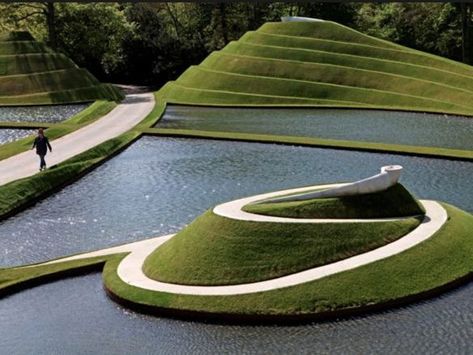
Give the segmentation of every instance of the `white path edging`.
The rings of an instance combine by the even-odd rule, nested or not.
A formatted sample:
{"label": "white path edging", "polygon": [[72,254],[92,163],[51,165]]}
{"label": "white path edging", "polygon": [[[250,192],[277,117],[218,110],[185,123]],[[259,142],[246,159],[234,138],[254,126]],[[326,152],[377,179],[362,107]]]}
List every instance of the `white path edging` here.
{"label": "white path edging", "polygon": [[426,209],[426,215],[422,223],[415,229],[401,238],[377,249],[329,264],[278,278],[258,282],[235,285],[219,286],[193,286],[165,283],[150,279],[142,272],[142,266],[147,256],[173,236],[165,236],[160,240],[156,239],[145,248],[139,248],[124,258],[118,267],[117,273],[121,280],[132,286],[152,291],[178,294],[193,295],[218,296],[247,294],[268,291],[297,285],[316,280],[378,261],[403,252],[428,239],[438,231],[447,220],[447,212],[438,202],[423,200],[423,204]]}
{"label": "white path edging", "polygon": [[[92,148],[108,140],[116,137],[128,131],[144,119],[152,110],[155,104],[154,96],[151,92],[146,94],[127,95],[125,99],[110,112],[96,121],[91,123],[86,126],[57,139],[51,141],[53,151],[47,155],[46,160],[49,166],[55,165]],[[0,186],[15,180],[31,176],[37,173],[39,168],[39,159],[34,150],[30,150],[0,161]]]}
{"label": "white path edging", "polygon": [[315,224],[320,223],[364,223],[385,222],[402,220],[411,218],[412,217],[392,218],[366,219],[310,219],[292,218],[278,217],[255,214],[243,211],[242,209],[245,205],[273,198],[281,195],[298,194],[320,189],[325,189],[339,187],[349,185],[347,184],[329,184],[323,185],[305,187],[267,193],[244,198],[217,205],[213,210],[214,213],[220,216],[236,220],[258,222],[283,223],[311,223]]}

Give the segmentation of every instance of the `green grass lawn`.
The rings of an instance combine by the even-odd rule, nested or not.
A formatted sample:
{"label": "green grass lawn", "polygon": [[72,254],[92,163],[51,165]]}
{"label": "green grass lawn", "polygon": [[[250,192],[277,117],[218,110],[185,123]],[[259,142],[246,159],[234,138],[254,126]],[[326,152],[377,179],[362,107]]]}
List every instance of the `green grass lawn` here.
{"label": "green grass lawn", "polygon": [[235,284],[270,279],[332,262],[373,249],[399,238],[418,226],[419,220],[415,218],[392,222],[356,223],[326,223],[320,224],[251,222],[234,220],[216,215],[209,210],[159,248],[146,259],[143,269],[148,277],[161,281],[181,284],[204,285],[216,285]]}
{"label": "green grass lawn", "polygon": [[230,315],[262,316],[267,315],[279,316],[312,315],[322,312],[337,311],[385,303],[434,289],[471,274],[473,270],[473,216],[452,206],[445,205],[450,218],[438,233],[428,240],[411,249],[392,257],[351,270],[315,281],[272,291],[236,296],[195,296],[164,293],[149,291],[130,286],[119,279],[115,271],[119,260],[115,260],[106,264],[104,271],[104,281],[108,290],[119,297],[132,303],[176,311],[177,313],[186,311],[220,313]]}
{"label": "green grass lawn", "polygon": [[266,23],[257,30],[245,34],[240,40],[230,43],[220,51],[214,52],[199,65],[188,69],[179,78],[162,89],[162,96],[167,102],[177,104],[218,105],[321,106],[367,108],[473,115],[473,68],[467,65],[374,38],[332,22],[294,22],[290,23]]}
{"label": "green grass lawn", "polygon": [[261,202],[244,206],[243,210],[247,212],[271,216],[294,218],[378,218],[401,217],[425,214],[423,207],[400,183],[382,192],[334,198],[324,198],[301,201],[270,203]]}

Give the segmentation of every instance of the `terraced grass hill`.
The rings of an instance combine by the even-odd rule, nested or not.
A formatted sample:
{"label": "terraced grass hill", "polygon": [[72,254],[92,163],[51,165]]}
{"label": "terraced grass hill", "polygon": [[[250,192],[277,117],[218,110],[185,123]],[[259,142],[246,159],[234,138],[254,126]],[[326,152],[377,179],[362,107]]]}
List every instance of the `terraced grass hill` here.
{"label": "terraced grass hill", "polygon": [[42,43],[36,41],[28,32],[10,32],[0,36],[0,105],[60,104],[65,103],[93,101],[98,99],[119,100],[123,97],[118,89],[109,84],[102,84],[90,73],[86,70],[78,67],[75,63],[63,54],[55,53]]}
{"label": "terraced grass hill", "polygon": [[231,42],[223,49],[212,53],[200,65],[190,67],[176,81],[167,83],[159,92],[168,103],[204,105],[246,105],[355,107],[432,112],[473,115],[473,67],[440,57],[418,51],[366,35],[334,22],[323,21],[319,22],[292,22],[266,23],[257,30],[248,32],[237,41]]}

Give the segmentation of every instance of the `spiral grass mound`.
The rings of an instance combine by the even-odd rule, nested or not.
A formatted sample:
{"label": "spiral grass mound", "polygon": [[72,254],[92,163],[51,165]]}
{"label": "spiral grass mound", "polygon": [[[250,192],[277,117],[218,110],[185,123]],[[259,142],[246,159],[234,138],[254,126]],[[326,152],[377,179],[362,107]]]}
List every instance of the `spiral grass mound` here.
{"label": "spiral grass mound", "polygon": [[65,55],[54,52],[42,43],[37,41],[27,32],[10,32],[0,36],[0,105],[62,104],[67,103],[95,101],[101,99],[118,101],[123,98],[121,91],[109,84],[102,84],[91,74],[85,69],[80,68]]}
{"label": "spiral grass mound", "polygon": [[237,41],[231,42],[222,50],[214,52],[199,65],[190,67],[176,81],[168,83],[160,92],[167,102],[177,104],[244,106],[258,105],[279,106],[312,106],[369,108],[450,113],[454,114],[473,115],[473,67],[368,36],[349,28],[330,21],[315,22],[292,22],[266,23],[257,30],[248,32]]}
{"label": "spiral grass mound", "polygon": [[[194,285],[221,285],[254,282],[275,278],[331,263],[378,248],[402,237],[418,227],[426,212],[423,206],[397,181],[402,171],[402,166],[387,166],[382,168],[380,174],[352,183],[329,185],[324,188],[311,188],[307,191],[268,199],[250,198],[250,203],[238,204],[225,208],[217,208],[204,214],[150,255],[145,261],[143,271],[149,278],[164,282]],[[255,211],[260,217],[254,216]]]}
{"label": "spiral grass mound", "polygon": [[104,280],[107,291],[116,301],[143,311],[185,317],[195,316],[230,321],[269,321],[319,319],[353,314],[402,304],[438,294],[470,278],[473,273],[473,216],[452,206],[428,200],[418,200],[398,182],[402,166],[384,166],[379,174],[351,183],[311,186],[253,196],[221,204],[206,212],[177,234],[146,241],[144,247],[138,246],[122,259],[106,263]]}

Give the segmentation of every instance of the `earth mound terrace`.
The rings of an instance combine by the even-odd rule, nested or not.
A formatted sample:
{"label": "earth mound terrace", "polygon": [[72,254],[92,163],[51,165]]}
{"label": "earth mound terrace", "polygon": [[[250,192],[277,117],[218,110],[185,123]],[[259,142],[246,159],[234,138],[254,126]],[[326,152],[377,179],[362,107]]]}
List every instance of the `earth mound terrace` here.
{"label": "earth mound terrace", "polygon": [[56,53],[42,43],[37,41],[27,32],[11,32],[0,35],[0,105],[24,105],[47,104],[58,104],[93,101],[101,99],[118,101],[123,98],[122,93],[112,85],[100,83],[92,74],[85,69],[77,67],[75,63],[63,54]]}
{"label": "earth mound terrace", "polygon": [[165,85],[159,92],[167,103],[181,104],[237,106],[242,105],[345,107],[387,109],[446,113],[466,115],[473,115],[473,67],[464,64],[402,46],[366,35],[342,25],[330,21],[302,22],[265,23],[255,31],[248,32],[237,41],[231,42],[221,50],[211,53],[200,65],[190,67],[176,80]]}

